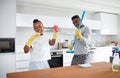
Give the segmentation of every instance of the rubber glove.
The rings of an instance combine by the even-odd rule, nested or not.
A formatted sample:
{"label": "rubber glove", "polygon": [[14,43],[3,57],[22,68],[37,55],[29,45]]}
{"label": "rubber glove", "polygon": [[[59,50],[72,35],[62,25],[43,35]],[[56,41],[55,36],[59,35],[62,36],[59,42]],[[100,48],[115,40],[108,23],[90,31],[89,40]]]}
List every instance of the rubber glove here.
{"label": "rubber glove", "polygon": [[30,47],[31,47],[31,45],[33,41],[35,38],[40,36],[40,33],[34,33],[29,39],[26,43],[27,46]]}
{"label": "rubber glove", "polygon": [[75,30],[75,34],[78,40],[79,39],[80,40],[82,38],[81,31],[77,29]]}
{"label": "rubber glove", "polygon": [[69,44],[68,47],[69,50],[72,50],[72,44]]}
{"label": "rubber glove", "polygon": [[58,35],[57,31],[58,33],[58,27],[59,26],[55,25],[53,27],[53,35],[52,39],[56,39],[57,37],[57,33]]}

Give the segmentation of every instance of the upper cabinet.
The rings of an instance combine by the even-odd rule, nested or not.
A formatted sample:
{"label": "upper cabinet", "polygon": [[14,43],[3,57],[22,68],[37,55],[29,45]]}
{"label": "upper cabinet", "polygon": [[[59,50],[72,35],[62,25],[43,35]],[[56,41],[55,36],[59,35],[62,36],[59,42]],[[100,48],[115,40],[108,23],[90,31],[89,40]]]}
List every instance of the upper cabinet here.
{"label": "upper cabinet", "polygon": [[33,20],[35,19],[39,19],[41,22],[42,20],[42,22],[45,28],[46,27],[53,27],[53,25],[58,25],[60,29],[61,28],[74,28],[74,27],[72,23],[71,19],[62,17],[48,16],[35,15],[25,14],[18,14],[15,16],[17,16],[16,20],[17,18],[17,24],[16,22],[17,27],[32,27],[33,25]]}
{"label": "upper cabinet", "polygon": [[100,20],[102,24],[103,25],[99,27],[101,27],[101,34],[106,35],[117,35],[118,33],[118,15],[106,13],[96,13],[95,15],[95,19],[98,20]]}
{"label": "upper cabinet", "polygon": [[92,30],[100,30],[101,22],[96,20],[91,20],[85,19],[83,22],[84,25],[87,26]]}
{"label": "upper cabinet", "polygon": [[14,38],[16,33],[16,14],[15,16],[16,12],[16,0],[0,0],[0,38]]}

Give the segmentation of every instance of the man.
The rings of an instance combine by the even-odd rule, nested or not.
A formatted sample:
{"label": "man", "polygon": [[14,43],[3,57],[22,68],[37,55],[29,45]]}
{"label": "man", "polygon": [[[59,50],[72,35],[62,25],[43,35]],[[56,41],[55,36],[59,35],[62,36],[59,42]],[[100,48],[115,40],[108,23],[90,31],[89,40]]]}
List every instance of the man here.
{"label": "man", "polygon": [[[88,55],[89,49],[88,47],[89,43],[90,35],[90,31],[88,27],[82,24],[79,31],[78,29],[77,29],[79,25],[80,21],[80,17],[78,15],[74,15],[71,19],[73,23],[76,28],[75,32],[76,38],[74,48],[74,54],[71,65],[83,64],[86,63]],[[68,47],[71,51],[72,48],[71,45],[68,45]]]}

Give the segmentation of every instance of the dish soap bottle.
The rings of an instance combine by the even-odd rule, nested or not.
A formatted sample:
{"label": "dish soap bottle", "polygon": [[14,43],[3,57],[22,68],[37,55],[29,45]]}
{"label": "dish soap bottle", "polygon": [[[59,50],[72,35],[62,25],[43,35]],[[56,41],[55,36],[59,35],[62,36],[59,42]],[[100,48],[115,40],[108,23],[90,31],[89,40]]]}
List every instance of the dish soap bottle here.
{"label": "dish soap bottle", "polygon": [[118,52],[115,52],[114,55],[112,65],[112,71],[115,72],[120,72],[120,61]]}

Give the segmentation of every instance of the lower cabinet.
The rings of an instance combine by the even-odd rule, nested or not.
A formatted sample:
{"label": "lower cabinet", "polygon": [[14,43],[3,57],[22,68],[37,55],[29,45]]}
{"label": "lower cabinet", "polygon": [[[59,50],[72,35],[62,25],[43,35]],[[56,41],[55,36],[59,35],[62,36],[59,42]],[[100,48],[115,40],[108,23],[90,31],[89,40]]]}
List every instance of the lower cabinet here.
{"label": "lower cabinet", "polygon": [[74,53],[66,53],[67,49],[63,50],[63,66],[71,66],[71,64]]}
{"label": "lower cabinet", "polygon": [[114,46],[109,46],[105,47],[97,47],[96,50],[90,51],[89,55],[89,59],[88,59],[90,63],[99,62],[110,62],[110,56],[112,56],[112,47]]}
{"label": "lower cabinet", "polygon": [[[110,57],[112,54],[112,48],[115,46],[107,46],[105,47],[96,47],[96,49],[95,50],[91,50],[90,49],[88,58],[87,62],[91,63],[100,62],[110,62]],[[74,53],[66,53],[67,49],[63,50],[63,66],[71,66],[71,64]]]}
{"label": "lower cabinet", "polygon": [[29,62],[30,54],[18,53],[20,54],[16,54],[16,72],[24,71],[28,71],[29,69]]}

